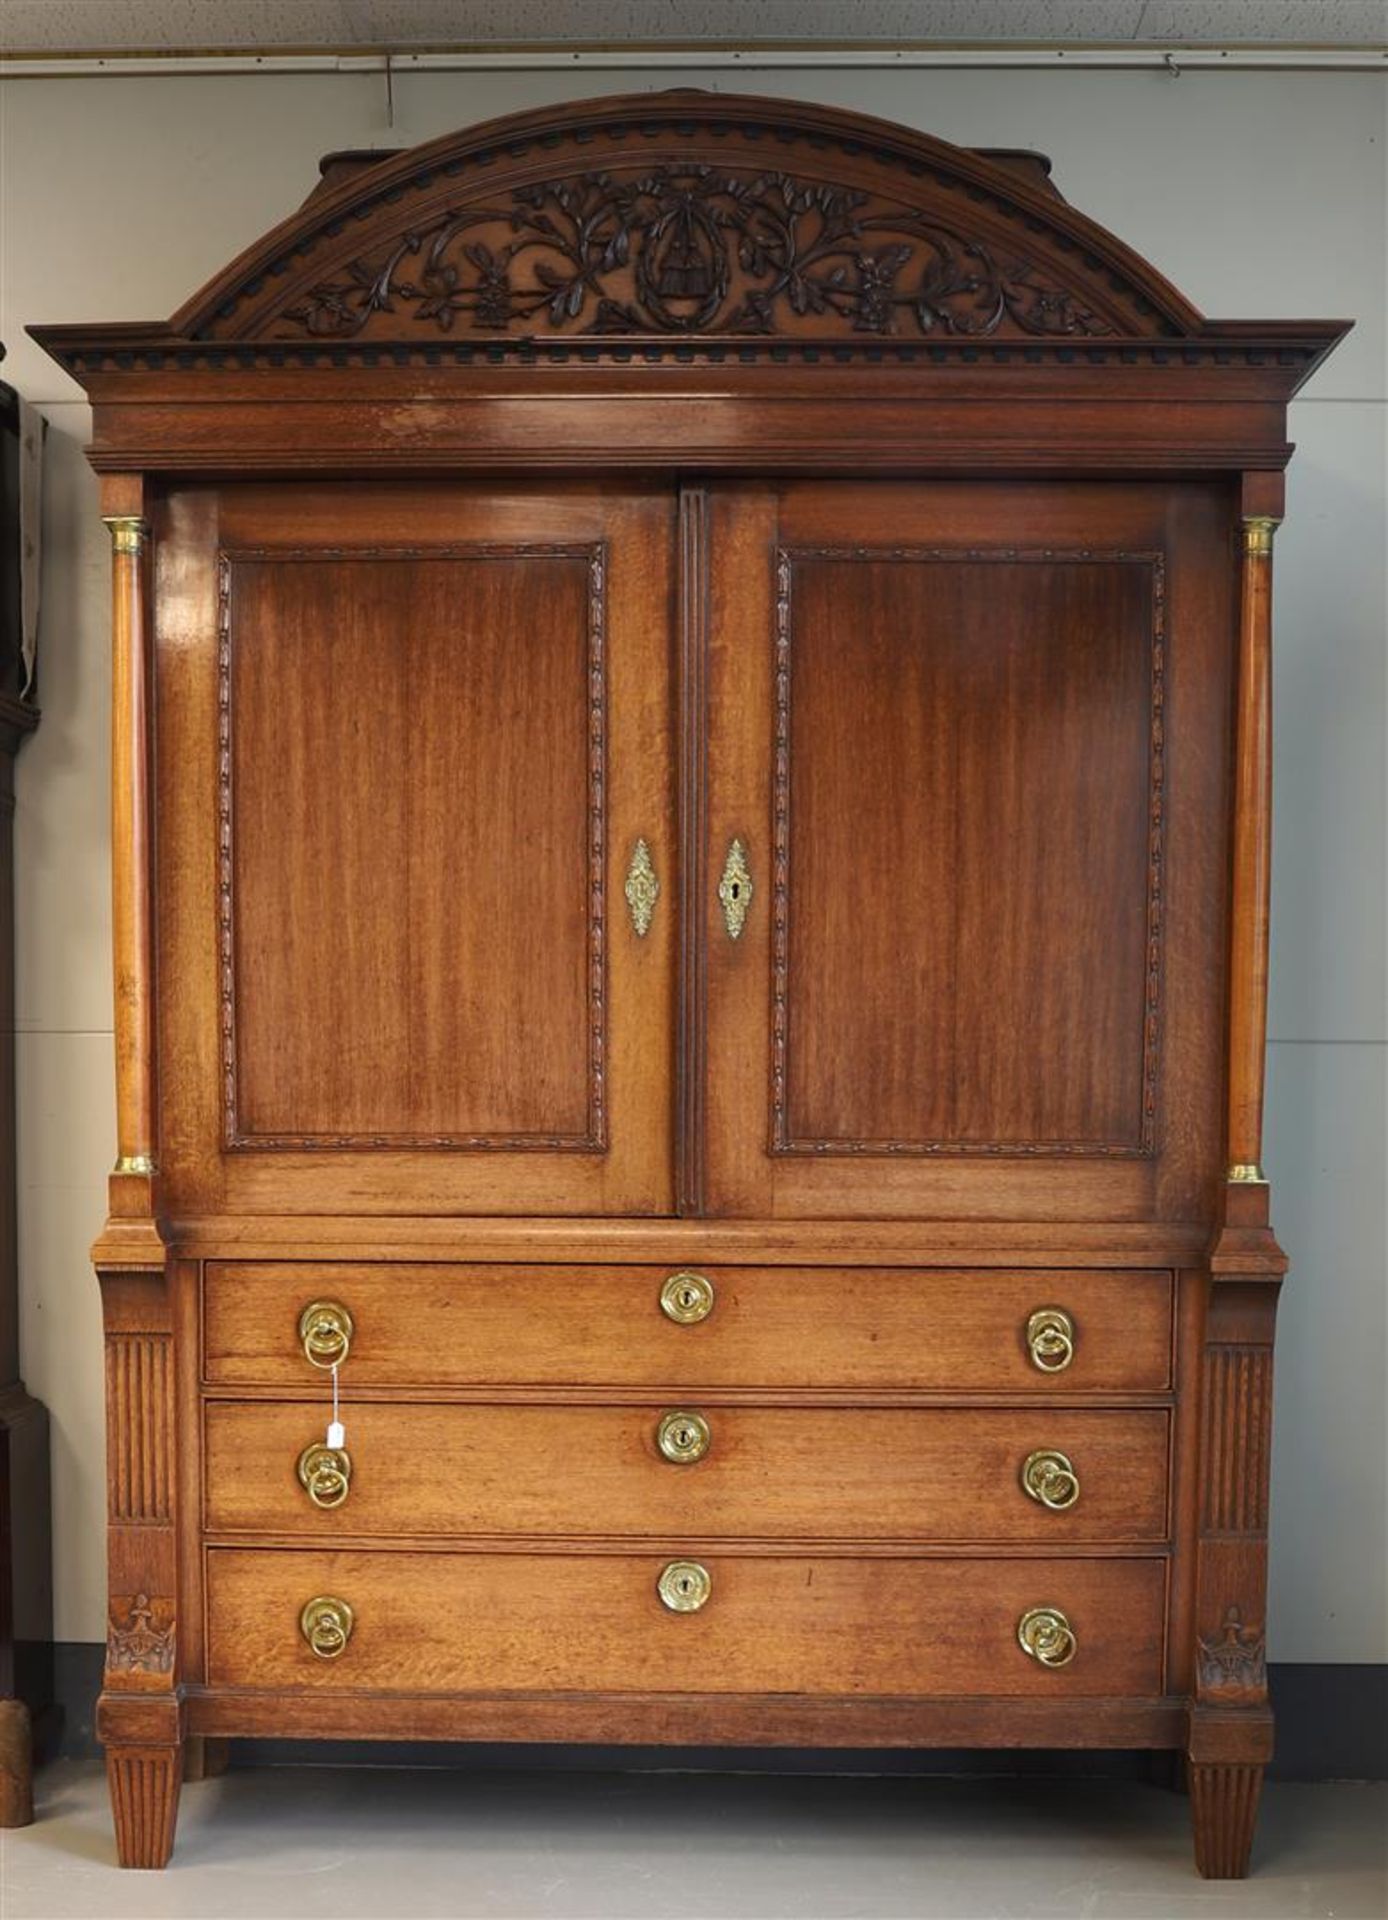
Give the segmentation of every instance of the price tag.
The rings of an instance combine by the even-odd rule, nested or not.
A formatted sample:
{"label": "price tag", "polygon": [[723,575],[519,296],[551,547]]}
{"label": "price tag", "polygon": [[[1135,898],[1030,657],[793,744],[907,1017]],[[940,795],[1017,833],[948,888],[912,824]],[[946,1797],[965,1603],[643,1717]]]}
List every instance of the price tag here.
{"label": "price tag", "polygon": [[331,1369],[332,1387],[332,1416],[326,1430],[326,1446],[332,1450],[341,1450],[345,1445],[345,1427],[340,1418],[339,1399],[339,1372],[338,1363],[334,1362]]}

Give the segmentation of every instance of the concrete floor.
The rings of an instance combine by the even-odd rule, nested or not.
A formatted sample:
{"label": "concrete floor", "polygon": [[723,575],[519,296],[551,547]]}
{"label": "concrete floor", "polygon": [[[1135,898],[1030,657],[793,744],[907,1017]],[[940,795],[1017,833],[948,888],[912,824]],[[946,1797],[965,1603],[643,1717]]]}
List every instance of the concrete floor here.
{"label": "concrete floor", "polygon": [[40,1775],[40,1818],[32,1828],[0,1836],[0,1915],[5,1920],[401,1920],[711,1920],[1041,1920],[1172,1920],[1254,1916],[1259,1920],[1383,1920],[1388,1913],[1388,1788],[1275,1784],[1267,1789],[1253,1875],[1246,1883],[1201,1883],[1191,1867],[1187,1804],[1177,1795],[1144,1784],[1116,1782],[598,1774],[490,1774],[279,1767],[240,1771],[184,1789],[175,1861],[164,1874],[117,1872],[102,1774],[95,1764],[60,1763]]}

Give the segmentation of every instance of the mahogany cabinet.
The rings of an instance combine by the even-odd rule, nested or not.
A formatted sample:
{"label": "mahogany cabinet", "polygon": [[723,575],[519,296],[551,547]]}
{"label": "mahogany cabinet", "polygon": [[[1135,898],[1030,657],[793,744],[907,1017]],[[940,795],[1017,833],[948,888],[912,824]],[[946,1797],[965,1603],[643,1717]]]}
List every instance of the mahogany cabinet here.
{"label": "mahogany cabinet", "polygon": [[113,556],[115,919],[119,1153],[99,1245],[109,1396],[110,1629],[100,1716],[123,1863],[168,1858],[187,1741],[258,1735],[1184,1750],[1202,1872],[1244,1873],[1269,1741],[1264,1610],[1273,1311],[1282,1270],[1260,1160],[1268,896],[1269,579],[1290,396],[1344,330],[1340,323],[1209,323],[1147,264],[1064,203],[1035,155],[973,153],[834,109],[684,92],[542,109],[387,158],[337,157],[306,204],[162,325],[45,327],[38,337],[90,392]]}

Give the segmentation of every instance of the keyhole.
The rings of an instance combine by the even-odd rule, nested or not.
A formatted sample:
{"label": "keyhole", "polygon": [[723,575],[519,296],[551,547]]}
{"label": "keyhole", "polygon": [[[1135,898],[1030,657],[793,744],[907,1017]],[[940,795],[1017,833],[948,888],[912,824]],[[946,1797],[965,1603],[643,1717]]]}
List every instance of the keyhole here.
{"label": "keyhole", "polygon": [[731,896],[734,901],[740,899],[741,893],[740,882],[732,881],[730,888],[730,892]]}
{"label": "keyhole", "polygon": [[697,1301],[697,1296],[693,1288],[684,1288],[679,1295],[679,1302],[682,1307],[687,1310],[693,1307]]}

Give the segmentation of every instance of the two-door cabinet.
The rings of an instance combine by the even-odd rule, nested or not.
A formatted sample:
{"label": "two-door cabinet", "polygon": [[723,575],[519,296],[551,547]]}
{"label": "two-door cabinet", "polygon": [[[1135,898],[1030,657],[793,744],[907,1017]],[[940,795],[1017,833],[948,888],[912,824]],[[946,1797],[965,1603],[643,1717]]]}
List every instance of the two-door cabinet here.
{"label": "two-door cabinet", "polygon": [[1148,265],[1064,203],[1035,155],[973,153],[834,109],[685,92],[542,109],[389,157],[338,156],[306,204],[161,326],[46,327],[39,338],[88,390],[113,552],[115,923],[119,1152],[96,1260],[106,1310],[111,1614],[100,1716],[123,1863],[167,1860],[188,1742],[271,1735],[848,1746],[1148,1747],[1186,1752],[1201,1870],[1243,1873],[1269,1744],[1264,1609],[1272,1319],[1282,1269],[1260,1163],[1268,872],[1270,548],[1282,501],[1286,401],[1344,329],[1336,323],[1208,323]]}

